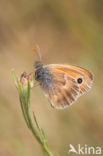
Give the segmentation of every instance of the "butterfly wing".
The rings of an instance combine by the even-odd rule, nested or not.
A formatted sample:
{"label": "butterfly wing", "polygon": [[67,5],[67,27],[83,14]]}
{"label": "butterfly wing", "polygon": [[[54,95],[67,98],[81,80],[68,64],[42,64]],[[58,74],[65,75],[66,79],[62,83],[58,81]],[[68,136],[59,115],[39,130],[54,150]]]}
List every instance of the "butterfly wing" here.
{"label": "butterfly wing", "polygon": [[52,106],[55,108],[61,109],[66,107],[70,105],[76,100],[79,95],[79,88],[76,83],[72,78],[67,76],[63,71],[60,71],[56,69],[53,69],[53,72],[52,69],[50,70],[53,78],[53,81],[50,88],[49,89],[47,88],[43,88],[44,92],[46,96],[49,100]]}
{"label": "butterfly wing", "polygon": [[93,76],[91,72],[88,71],[88,70],[78,66],[70,65],[57,65],[53,64],[55,65],[51,65],[49,66],[53,69],[57,69],[64,72],[66,74],[70,77],[72,77],[77,83],[77,81],[80,77],[82,79],[82,83],[78,84],[80,90],[80,94],[82,94],[87,93],[90,89],[92,85],[93,80]]}
{"label": "butterfly wing", "polygon": [[[51,104],[54,108],[60,109],[65,108],[68,106],[69,106],[74,102],[75,102],[78,97],[87,92],[91,88],[92,80],[92,74],[88,71],[83,68],[75,66],[67,65],[55,65],[51,64],[53,65],[48,65],[48,67],[50,71],[51,75],[53,78],[53,80],[50,88],[49,89],[47,88],[43,89],[45,94],[49,100]],[[82,80],[83,80],[81,84],[78,84],[77,81],[78,78],[82,78]]]}
{"label": "butterfly wing", "polygon": [[[59,109],[62,109],[67,107],[68,106],[69,106],[76,101],[78,97],[79,97],[83,94],[87,92],[88,92],[91,87],[93,79],[93,77],[91,73],[87,70],[83,68],[77,66],[67,65],[58,65],[52,64],[47,66],[53,79],[52,83],[49,88],[43,88],[44,93],[47,98],[48,98],[50,102],[52,107]],[[82,79],[82,83],[80,84],[78,83],[78,79],[80,78]]]}

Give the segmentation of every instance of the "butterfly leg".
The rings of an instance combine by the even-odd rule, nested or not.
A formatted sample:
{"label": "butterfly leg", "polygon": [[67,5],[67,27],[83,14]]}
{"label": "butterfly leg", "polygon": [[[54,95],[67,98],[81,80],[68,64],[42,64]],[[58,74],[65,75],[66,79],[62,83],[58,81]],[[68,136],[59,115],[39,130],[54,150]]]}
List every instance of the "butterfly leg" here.
{"label": "butterfly leg", "polygon": [[[36,87],[40,85],[40,83],[36,81],[35,83],[34,81],[34,86],[32,87]],[[28,75],[30,76],[35,73],[33,72],[32,72]]]}

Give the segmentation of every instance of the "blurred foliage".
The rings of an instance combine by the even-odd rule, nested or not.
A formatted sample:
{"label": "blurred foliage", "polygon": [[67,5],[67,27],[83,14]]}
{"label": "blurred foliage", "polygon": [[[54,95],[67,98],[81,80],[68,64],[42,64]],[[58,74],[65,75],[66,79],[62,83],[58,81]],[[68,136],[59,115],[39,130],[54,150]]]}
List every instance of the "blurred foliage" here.
{"label": "blurred foliage", "polygon": [[30,1],[26,0],[9,0],[11,1],[1,0],[0,3],[0,70],[0,85],[1,89],[0,94],[0,155],[3,156],[25,156],[42,155],[37,143],[27,129],[22,116],[16,90],[14,86],[12,77],[10,73],[12,68],[16,69],[18,75],[25,71],[28,73],[32,71],[34,62],[37,59],[35,55],[31,50],[35,42],[39,44],[42,52],[43,63],[66,63],[79,65],[88,69],[94,73],[94,84],[92,90],[87,95],[83,96],[71,107],[61,111],[59,110],[52,109],[47,100],[43,95],[40,87],[35,87],[32,92],[31,106],[37,117],[41,126],[46,132],[49,144],[53,153],[63,156],[67,155],[69,144],[70,143],[77,147],[78,143],[82,145],[87,144],[91,146],[103,146],[103,124],[102,119],[103,115],[103,111],[102,107],[103,103],[103,53],[103,0],[83,0],[61,1],[57,0],[53,1],[47,0]]}

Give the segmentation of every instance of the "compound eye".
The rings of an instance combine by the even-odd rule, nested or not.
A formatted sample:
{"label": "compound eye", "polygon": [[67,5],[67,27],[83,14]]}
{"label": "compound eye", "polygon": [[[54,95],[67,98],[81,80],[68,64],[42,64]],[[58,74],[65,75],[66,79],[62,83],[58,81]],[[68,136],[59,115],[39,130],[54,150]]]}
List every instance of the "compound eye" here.
{"label": "compound eye", "polygon": [[83,80],[82,78],[78,78],[77,81],[78,84],[80,84],[84,81]]}

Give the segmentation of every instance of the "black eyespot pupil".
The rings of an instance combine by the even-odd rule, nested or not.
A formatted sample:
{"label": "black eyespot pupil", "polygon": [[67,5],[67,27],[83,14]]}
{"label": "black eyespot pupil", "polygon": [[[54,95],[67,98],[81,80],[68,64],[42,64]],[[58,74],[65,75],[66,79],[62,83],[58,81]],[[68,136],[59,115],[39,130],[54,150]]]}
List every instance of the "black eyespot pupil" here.
{"label": "black eyespot pupil", "polygon": [[81,79],[83,78],[78,78],[77,81],[80,85],[81,84],[83,80]]}

